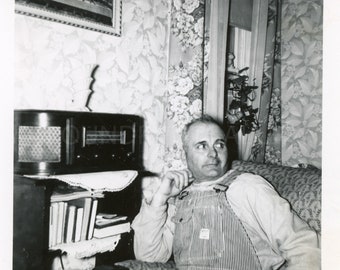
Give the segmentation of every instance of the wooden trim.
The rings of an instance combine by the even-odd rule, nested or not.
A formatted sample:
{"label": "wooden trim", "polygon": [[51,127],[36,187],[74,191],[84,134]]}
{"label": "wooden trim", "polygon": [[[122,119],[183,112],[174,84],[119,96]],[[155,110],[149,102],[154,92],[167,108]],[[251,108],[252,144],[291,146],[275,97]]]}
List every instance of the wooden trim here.
{"label": "wooden trim", "polygon": [[265,53],[265,49],[267,29],[268,5],[268,0],[254,0],[253,5],[252,28],[251,48],[250,57],[249,78],[249,82],[254,82],[254,84],[258,86],[258,92],[257,97],[253,104],[255,105],[259,105],[263,73],[263,69]]}
{"label": "wooden trim", "polygon": [[229,8],[230,0],[206,0],[206,13],[205,36],[207,33],[210,44],[210,47],[208,63],[208,75],[203,88],[203,112],[210,115],[218,120],[218,121],[223,122],[224,116],[224,95],[225,75],[226,53],[227,37],[229,13]]}

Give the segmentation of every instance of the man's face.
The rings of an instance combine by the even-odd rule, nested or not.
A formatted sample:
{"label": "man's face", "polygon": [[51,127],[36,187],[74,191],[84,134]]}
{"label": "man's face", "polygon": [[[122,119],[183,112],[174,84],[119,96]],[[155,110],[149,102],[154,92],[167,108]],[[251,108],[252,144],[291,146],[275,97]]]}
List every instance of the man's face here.
{"label": "man's face", "polygon": [[215,180],[222,176],[227,170],[227,150],[225,136],[222,130],[216,124],[210,123],[195,123],[189,128],[186,139],[186,156],[188,168],[192,173],[196,182],[208,181]]}

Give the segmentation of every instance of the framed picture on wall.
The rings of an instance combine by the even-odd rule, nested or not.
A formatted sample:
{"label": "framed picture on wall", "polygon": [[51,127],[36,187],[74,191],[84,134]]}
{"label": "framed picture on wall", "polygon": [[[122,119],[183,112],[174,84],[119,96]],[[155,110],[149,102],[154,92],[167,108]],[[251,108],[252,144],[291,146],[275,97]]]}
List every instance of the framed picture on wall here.
{"label": "framed picture on wall", "polygon": [[31,16],[78,27],[117,36],[121,36],[121,20],[122,0],[15,0],[15,9],[16,13]]}

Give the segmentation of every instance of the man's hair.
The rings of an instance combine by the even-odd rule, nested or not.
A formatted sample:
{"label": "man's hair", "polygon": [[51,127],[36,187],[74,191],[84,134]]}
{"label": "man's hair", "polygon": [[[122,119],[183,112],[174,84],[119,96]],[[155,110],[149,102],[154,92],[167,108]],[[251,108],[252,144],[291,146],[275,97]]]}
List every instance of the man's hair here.
{"label": "man's hair", "polygon": [[183,148],[186,152],[187,142],[187,135],[189,130],[193,125],[197,123],[213,124],[217,125],[224,133],[224,130],[222,126],[219,122],[209,115],[205,114],[204,113],[201,117],[193,119],[193,120],[185,125],[182,131],[181,137],[183,146]]}

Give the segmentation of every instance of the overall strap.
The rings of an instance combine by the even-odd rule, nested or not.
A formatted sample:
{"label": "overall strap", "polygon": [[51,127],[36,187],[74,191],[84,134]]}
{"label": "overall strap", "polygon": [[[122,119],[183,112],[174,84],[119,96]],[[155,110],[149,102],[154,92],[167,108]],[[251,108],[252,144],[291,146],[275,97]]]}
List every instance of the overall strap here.
{"label": "overall strap", "polygon": [[232,182],[240,175],[243,173],[235,170],[233,170],[226,174],[224,180],[214,186],[214,189],[216,192],[223,191],[225,192],[229,187]]}
{"label": "overall strap", "polygon": [[[241,221],[235,213],[232,208],[227,198],[226,192],[229,187],[242,172],[236,171],[232,171],[222,182],[214,187],[214,190],[217,192],[222,204],[226,206],[226,215],[229,220],[228,222],[227,229],[229,231],[226,243],[232,243],[227,249],[229,251],[233,249],[239,251],[234,254],[227,252],[226,256],[230,259],[234,260],[234,265],[242,266],[241,269],[261,269],[260,263],[254,247],[248,235],[248,234]],[[237,254],[240,256],[235,256]]]}
{"label": "overall strap", "polygon": [[244,270],[260,270],[261,266],[253,245],[242,223],[234,212],[226,198],[226,191],[230,185],[241,173],[237,171],[229,171],[219,184],[214,185],[215,191],[211,189],[204,191],[186,193],[184,191],[177,202],[178,206],[176,213],[172,220],[175,224],[173,249],[176,265],[179,270],[198,269],[212,270],[221,269]]}

